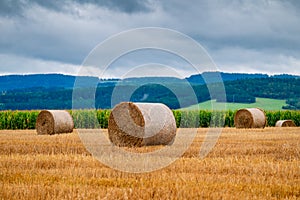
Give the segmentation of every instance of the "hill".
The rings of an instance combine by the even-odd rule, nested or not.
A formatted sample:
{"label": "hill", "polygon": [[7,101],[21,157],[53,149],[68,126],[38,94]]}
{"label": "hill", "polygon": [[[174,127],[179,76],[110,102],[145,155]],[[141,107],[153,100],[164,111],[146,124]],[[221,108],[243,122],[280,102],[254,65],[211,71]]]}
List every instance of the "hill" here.
{"label": "hill", "polygon": [[[19,89],[38,88],[63,88],[68,89],[73,88],[76,79],[80,79],[80,85],[76,85],[79,87],[90,87],[98,83],[105,86],[110,85],[114,85],[121,79],[105,79],[101,80],[97,77],[81,76],[75,76],[59,74],[31,74],[29,75],[10,75],[0,76],[0,91],[6,91]],[[201,85],[220,82],[220,76],[224,82],[229,81],[262,78],[291,79],[296,78],[300,78],[300,76],[288,75],[283,74],[281,75],[269,76],[265,74],[257,74],[235,73],[211,72],[203,72],[205,73],[194,75],[188,77],[184,80],[176,78],[170,77],[148,77],[130,78],[122,80],[122,83],[127,84],[141,84],[153,82],[170,83],[181,83],[187,81],[193,85]],[[209,80],[206,84],[205,80]]]}
{"label": "hill", "polygon": [[[59,74],[34,74],[32,75],[14,75],[0,76],[0,91],[6,91],[19,89],[38,88],[73,88],[76,77],[75,76]],[[80,82],[85,83],[80,85],[82,87],[88,87],[92,84],[96,82],[97,83],[98,82],[98,78],[94,77],[86,77],[82,76],[81,79],[85,80]]]}
{"label": "hill", "polygon": [[[195,101],[187,89],[183,79],[179,79],[170,77],[155,77],[133,78],[122,80],[117,79],[101,80],[95,77],[79,77],[57,74],[23,75],[0,76],[0,110],[49,109],[71,109],[74,104],[76,108],[86,108],[109,109],[113,106],[111,101],[115,86],[118,83],[122,91],[118,97],[118,101],[124,101],[123,94],[134,91],[130,98],[124,100],[138,102],[157,102],[164,103],[172,109],[176,109],[215,99],[219,102],[246,103],[255,103],[257,98],[268,98],[286,101],[288,105],[284,105],[286,109],[300,109],[300,77],[289,75],[280,75],[268,77],[264,75],[229,74],[221,73],[222,77],[227,80],[224,84],[226,92],[226,96],[219,93],[210,94],[206,84],[201,84],[201,81],[190,83],[197,97],[197,101]],[[217,72],[210,72],[208,73],[202,73],[203,77],[212,76],[210,84],[211,88],[218,88],[221,84],[218,79],[214,79],[213,75],[218,76]],[[74,82],[80,79],[80,83],[74,89]],[[73,98],[73,92],[76,90],[75,98]],[[172,93],[175,89],[177,94]]]}
{"label": "hill", "polygon": [[[258,74],[238,73],[233,73],[215,72],[205,72],[201,74],[191,75],[192,76],[186,78],[190,83],[195,84],[200,84],[200,85],[204,84],[215,83],[221,81],[219,80],[223,80],[223,82],[239,80],[250,79],[255,79],[270,78],[285,79],[296,78],[300,78],[300,76],[286,74],[282,74],[270,76],[266,74]],[[219,78],[220,76],[221,78],[221,79]]]}

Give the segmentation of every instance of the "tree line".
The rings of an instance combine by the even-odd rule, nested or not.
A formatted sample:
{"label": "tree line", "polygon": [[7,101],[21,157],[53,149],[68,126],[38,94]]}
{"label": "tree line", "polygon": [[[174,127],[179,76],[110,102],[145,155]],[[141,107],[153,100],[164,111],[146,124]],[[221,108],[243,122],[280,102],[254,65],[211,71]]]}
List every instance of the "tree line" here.
{"label": "tree line", "polygon": [[[86,109],[90,108],[101,109],[111,109],[114,105],[111,98],[115,99],[115,103],[119,101],[129,100],[135,102],[158,102],[163,103],[172,109],[176,109],[189,106],[198,103],[213,99],[215,99],[219,102],[254,103],[255,97],[281,99],[285,99],[288,105],[283,109],[300,109],[300,79],[294,78],[283,79],[273,78],[259,78],[255,79],[247,79],[224,82],[226,95],[216,92],[212,95],[208,90],[208,85],[191,85],[195,95],[195,99],[185,84],[175,83],[167,83],[163,85],[159,84],[147,84],[140,86],[132,84],[118,86],[119,91],[123,91],[119,94],[114,94],[115,85],[100,85],[96,88],[78,88],[74,89],[62,88],[47,88],[39,87],[15,90],[3,91],[0,95],[0,110],[23,110],[46,109]],[[211,83],[209,87],[218,89],[223,86],[221,83]],[[123,96],[132,91],[132,94],[128,99]]]}

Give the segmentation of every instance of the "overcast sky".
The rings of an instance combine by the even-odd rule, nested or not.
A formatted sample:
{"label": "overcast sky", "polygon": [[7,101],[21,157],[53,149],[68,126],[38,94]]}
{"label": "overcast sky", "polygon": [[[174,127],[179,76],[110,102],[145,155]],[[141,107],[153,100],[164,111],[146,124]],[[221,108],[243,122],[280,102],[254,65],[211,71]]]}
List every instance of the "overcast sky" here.
{"label": "overcast sky", "polygon": [[[150,0],[87,0],[65,1],[55,0],[51,1],[37,0],[1,0],[0,7],[0,74],[54,73],[77,74],[83,61],[97,45],[113,35],[135,28],[148,27],[161,27],[175,30],[187,35],[201,44],[213,60],[220,71],[229,72],[258,73],[278,74],[283,73],[300,75],[300,1],[294,0],[277,1],[259,0],[244,1],[240,0],[191,0],[187,1],[177,0],[166,1]],[[184,76],[191,75],[192,71],[184,70],[184,63],[178,62],[170,56],[165,56],[163,52],[153,60],[149,59],[149,55],[139,55],[139,62],[135,63],[134,56],[129,56],[126,62],[115,62],[115,68],[108,76],[117,77],[126,72],[128,65],[140,65],[154,62],[172,66]],[[169,61],[162,61],[169,58]]]}

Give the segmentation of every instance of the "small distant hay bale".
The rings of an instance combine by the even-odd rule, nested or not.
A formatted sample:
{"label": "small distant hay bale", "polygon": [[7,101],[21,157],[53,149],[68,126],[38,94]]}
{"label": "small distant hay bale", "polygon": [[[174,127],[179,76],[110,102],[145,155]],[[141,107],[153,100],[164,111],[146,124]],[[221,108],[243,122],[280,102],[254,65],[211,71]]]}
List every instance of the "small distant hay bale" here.
{"label": "small distant hay bale", "polygon": [[117,146],[130,147],[137,147],[153,145],[170,145],[174,141],[176,134],[176,124],[174,116],[172,112],[166,105],[159,103],[142,103],[122,102],[114,107],[111,113],[109,118],[108,129],[109,138],[112,143]]}
{"label": "small distant hay bale", "polygon": [[50,135],[62,133],[70,133],[72,132],[74,127],[74,123],[72,118],[68,111],[61,110],[44,110],[39,113],[36,123],[36,128],[38,135]]}
{"label": "small distant hay bale", "polygon": [[264,111],[258,108],[248,108],[246,109],[241,109],[236,112],[234,119],[234,123],[236,128],[264,128],[266,124],[266,117]]}
{"label": "small distant hay bale", "polygon": [[278,120],[275,125],[275,127],[296,127],[296,124],[291,120]]}

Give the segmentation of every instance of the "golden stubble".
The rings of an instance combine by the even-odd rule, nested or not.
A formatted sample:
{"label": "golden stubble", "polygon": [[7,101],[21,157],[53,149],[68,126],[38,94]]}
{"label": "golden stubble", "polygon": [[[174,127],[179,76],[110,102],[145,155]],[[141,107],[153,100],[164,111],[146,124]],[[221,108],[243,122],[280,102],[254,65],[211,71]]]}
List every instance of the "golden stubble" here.
{"label": "golden stubble", "polygon": [[[199,158],[200,147],[208,129],[199,129],[196,137],[193,143],[183,156],[164,169],[149,173],[135,174],[127,173],[114,170],[102,164],[91,156],[86,150],[79,138],[76,129],[72,134],[52,135],[37,135],[34,130],[10,131],[0,131],[0,199],[144,199],[286,199],[300,199],[300,128],[290,128],[240,129],[225,128],[213,150],[203,159]],[[156,150],[164,146],[146,147],[136,148],[124,148],[124,150],[142,153]]]}

